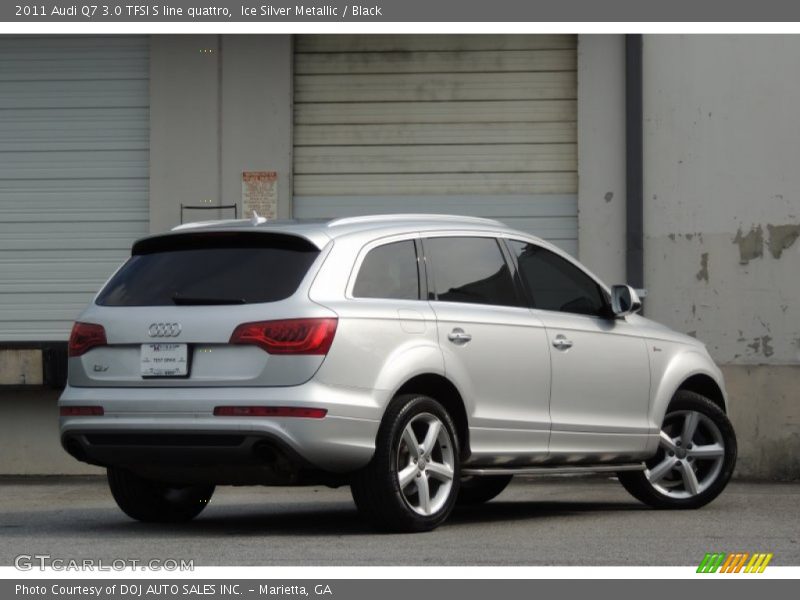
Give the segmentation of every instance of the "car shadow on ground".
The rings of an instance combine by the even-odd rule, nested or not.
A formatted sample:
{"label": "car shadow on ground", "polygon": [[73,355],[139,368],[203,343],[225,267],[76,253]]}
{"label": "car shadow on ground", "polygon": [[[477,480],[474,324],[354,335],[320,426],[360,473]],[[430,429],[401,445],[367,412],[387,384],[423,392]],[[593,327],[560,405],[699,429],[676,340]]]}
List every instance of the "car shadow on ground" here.
{"label": "car shadow on ground", "polygon": [[[185,523],[142,523],[131,520],[116,509],[98,509],[90,513],[85,510],[60,509],[49,518],[39,512],[35,529],[46,530],[48,537],[97,534],[126,536],[133,532],[140,536],[160,537],[166,534],[188,537],[256,536],[261,535],[330,537],[380,535],[356,510],[352,504],[344,502],[322,506],[314,503],[269,505],[254,503],[211,506],[195,520]],[[529,522],[556,516],[581,518],[604,513],[646,510],[645,506],[632,502],[528,501],[507,501],[498,500],[479,506],[457,507],[441,529],[452,529],[484,523]],[[28,526],[12,524],[16,520],[0,513],[0,528],[7,537],[31,532]]]}

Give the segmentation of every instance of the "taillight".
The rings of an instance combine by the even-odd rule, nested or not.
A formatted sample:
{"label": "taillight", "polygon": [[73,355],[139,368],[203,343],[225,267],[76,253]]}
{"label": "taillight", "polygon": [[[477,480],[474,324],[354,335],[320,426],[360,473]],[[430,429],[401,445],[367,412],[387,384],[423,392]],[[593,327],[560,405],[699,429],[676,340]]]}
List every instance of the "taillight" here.
{"label": "taillight", "polygon": [[214,409],[214,416],[255,417],[291,417],[314,418],[323,418],[327,413],[326,409],[298,407],[252,406],[219,406]]}
{"label": "taillight", "polygon": [[84,354],[94,347],[106,345],[107,343],[105,330],[102,325],[80,322],[76,322],[73,327],[71,333],[68,346],[68,355],[71,357],[77,357]]}
{"label": "taillight", "polygon": [[60,416],[104,416],[104,410],[102,406],[62,406],[60,409]]}
{"label": "taillight", "polygon": [[240,324],[234,331],[230,339],[230,344],[252,344],[260,347],[271,354],[285,354],[326,355],[333,341],[337,326],[337,318],[307,318],[256,322]]}

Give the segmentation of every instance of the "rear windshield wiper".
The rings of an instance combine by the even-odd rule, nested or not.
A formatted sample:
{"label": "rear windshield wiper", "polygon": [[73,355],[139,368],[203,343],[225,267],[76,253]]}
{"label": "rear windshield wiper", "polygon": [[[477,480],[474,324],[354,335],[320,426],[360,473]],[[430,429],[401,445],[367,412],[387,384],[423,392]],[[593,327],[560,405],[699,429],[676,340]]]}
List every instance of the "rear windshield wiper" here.
{"label": "rear windshield wiper", "polygon": [[193,297],[176,294],[172,296],[172,300],[175,305],[224,305],[245,304],[246,300],[243,298],[232,298],[210,297]]}

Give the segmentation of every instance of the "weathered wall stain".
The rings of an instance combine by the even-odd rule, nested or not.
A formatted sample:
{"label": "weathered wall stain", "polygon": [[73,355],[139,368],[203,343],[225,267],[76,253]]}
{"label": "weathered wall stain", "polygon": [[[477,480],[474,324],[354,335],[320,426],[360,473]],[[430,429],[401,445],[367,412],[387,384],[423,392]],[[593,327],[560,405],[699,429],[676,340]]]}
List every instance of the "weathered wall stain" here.
{"label": "weathered wall stain", "polygon": [[687,241],[692,241],[696,237],[699,242],[703,244],[703,237],[702,233],[671,233],[667,234],[668,239],[674,242],[678,241],[678,238],[683,238]]}
{"label": "weathered wall stain", "polygon": [[709,268],[708,270],[709,252],[704,252],[701,256],[701,265],[700,270],[696,273],[696,277],[699,282],[703,280],[707,282],[709,281]]}
{"label": "weathered wall stain", "polygon": [[774,225],[768,224],[767,227],[769,234],[769,239],[768,246],[771,253],[774,258],[779,259],[783,251],[790,247],[800,236],[800,225]]}
{"label": "weathered wall stain", "polygon": [[606,193],[604,197],[606,203],[608,203],[612,201],[614,195],[612,191],[611,193],[610,191]]}
{"label": "weathered wall stain", "polygon": [[763,257],[763,230],[760,224],[758,227],[752,227],[748,233],[744,236],[741,227],[740,227],[733,241],[734,244],[738,244],[740,253],[740,264],[747,264],[752,260]]}
{"label": "weathered wall stain", "polygon": [[763,354],[767,357],[773,356],[774,350],[772,346],[771,347],[772,336],[766,335],[761,337],[762,346],[763,350]]}
{"label": "weathered wall stain", "polygon": [[747,345],[755,354],[762,353],[766,357],[771,357],[774,353],[774,349],[771,343],[773,339],[771,335],[765,335],[759,337],[753,338],[753,341]]}

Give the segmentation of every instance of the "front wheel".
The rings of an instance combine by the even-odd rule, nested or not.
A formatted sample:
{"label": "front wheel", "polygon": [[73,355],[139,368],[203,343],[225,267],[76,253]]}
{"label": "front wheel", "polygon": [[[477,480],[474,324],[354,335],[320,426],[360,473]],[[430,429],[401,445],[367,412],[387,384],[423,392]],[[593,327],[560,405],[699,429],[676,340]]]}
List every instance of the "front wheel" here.
{"label": "front wheel", "polygon": [[108,483],[113,496],[120,509],[130,517],[139,521],[164,523],[189,521],[198,515],[206,506],[216,487],[207,485],[177,485],[146,479],[124,469],[108,467],[107,471]]}
{"label": "front wheel", "polygon": [[354,475],[351,484],[352,495],[359,510],[381,529],[402,532],[427,531],[435,528],[449,516],[458,495],[460,469],[458,440],[452,420],[446,410],[432,398],[415,394],[396,396],[387,410],[377,436],[375,453],[370,463],[363,469]]}
{"label": "front wheel", "polygon": [[628,492],[641,501],[656,508],[687,509],[699,508],[715,499],[725,488],[733,472],[737,454],[737,441],[732,425],[724,412],[715,404],[705,397],[691,391],[679,390],[668,407],[660,434],[660,444],[656,455],[645,463],[646,469],[641,472],[622,472],[618,474],[619,480]]}

